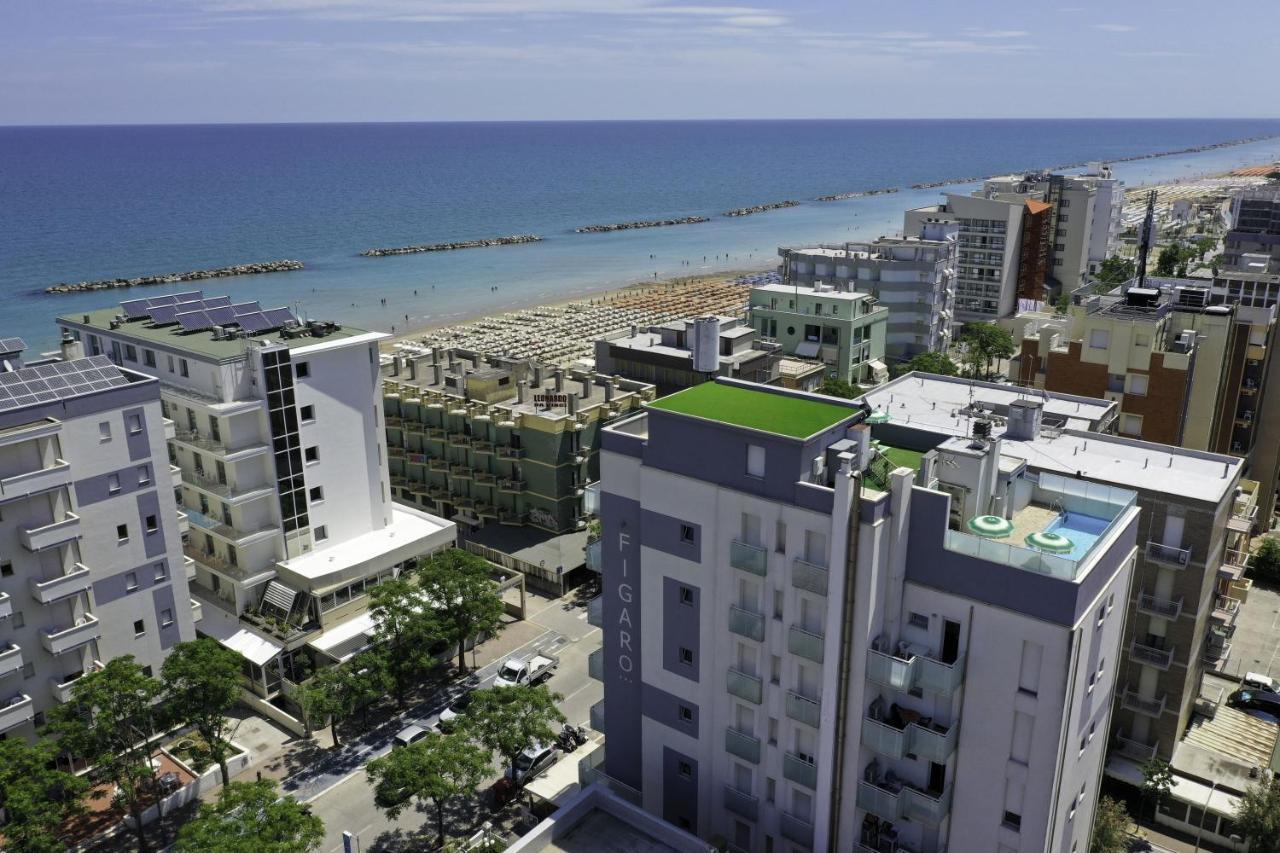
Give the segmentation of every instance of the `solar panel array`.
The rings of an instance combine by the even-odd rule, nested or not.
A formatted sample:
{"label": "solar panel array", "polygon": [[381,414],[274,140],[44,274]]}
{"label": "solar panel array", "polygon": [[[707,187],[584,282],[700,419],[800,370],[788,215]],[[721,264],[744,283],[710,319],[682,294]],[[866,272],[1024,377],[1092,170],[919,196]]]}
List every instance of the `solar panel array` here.
{"label": "solar panel array", "polygon": [[19,353],[25,350],[27,346],[22,338],[18,337],[7,337],[5,338],[0,338],[0,353],[7,354]]}
{"label": "solar panel array", "polygon": [[216,326],[237,326],[251,334],[274,330],[298,324],[298,320],[288,307],[262,309],[258,300],[233,304],[229,295],[204,297],[202,290],[147,299],[130,300],[121,303],[123,314],[130,319],[149,319],[154,326],[178,324],[184,334],[210,329]]}
{"label": "solar panel array", "polygon": [[128,385],[129,381],[108,357],[100,355],[66,362],[60,362],[23,368],[13,371],[0,373],[0,411],[7,411]]}

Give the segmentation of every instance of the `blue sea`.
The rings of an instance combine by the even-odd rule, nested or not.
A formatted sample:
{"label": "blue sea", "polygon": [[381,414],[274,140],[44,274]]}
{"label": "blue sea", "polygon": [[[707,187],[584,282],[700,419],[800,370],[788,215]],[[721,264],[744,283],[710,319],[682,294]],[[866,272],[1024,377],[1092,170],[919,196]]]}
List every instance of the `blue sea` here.
{"label": "blue sea", "polygon": [[[1161,152],[1280,132],[1280,120],[817,120],[44,127],[0,127],[0,335],[20,335],[41,349],[54,343],[52,316],[191,287],[300,308],[309,315],[389,331],[460,319],[654,278],[773,264],[778,244],[871,237],[900,231],[903,209],[936,201],[942,189],[908,190],[911,184]],[[54,283],[164,273],[288,258],[302,260],[305,271],[69,296],[40,293]],[[1122,163],[1115,171],[1132,186],[1280,159],[1280,137],[1242,146]],[[539,234],[544,243],[381,258],[359,257],[367,248],[476,239],[517,233]],[[584,224],[710,215],[708,223],[602,234],[574,234]],[[797,199],[802,206],[735,219],[718,217],[725,209]],[[823,204],[815,196],[899,186],[897,193]]]}

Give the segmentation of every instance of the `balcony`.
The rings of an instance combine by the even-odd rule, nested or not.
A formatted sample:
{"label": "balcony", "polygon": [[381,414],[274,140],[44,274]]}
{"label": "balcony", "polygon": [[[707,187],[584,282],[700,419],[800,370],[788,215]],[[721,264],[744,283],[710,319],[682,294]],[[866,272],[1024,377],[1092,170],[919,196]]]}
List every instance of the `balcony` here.
{"label": "balcony", "polygon": [[1117,733],[1114,739],[1115,749],[1120,753],[1140,763],[1144,763],[1155,757],[1157,747],[1156,744],[1145,744]]}
{"label": "balcony", "polygon": [[1177,569],[1185,569],[1190,561],[1190,549],[1178,548],[1153,541],[1148,541],[1145,550],[1146,559]]}
{"label": "balcony", "polygon": [[805,847],[812,848],[814,839],[813,825],[807,821],[785,812],[780,814],[780,831],[782,836],[795,843]]}
{"label": "balcony", "polygon": [[964,656],[959,656],[955,662],[948,664],[929,656],[909,645],[902,645],[902,657],[874,649],[868,649],[867,677],[876,683],[904,691],[917,688],[944,696],[950,696],[963,682],[965,662]]}
{"label": "balcony", "polygon": [[861,730],[861,740],[864,745],[881,755],[891,758],[902,759],[909,753],[909,736],[906,729],[896,728],[884,721],[867,716],[863,718]]}
{"label": "balcony", "polygon": [[729,630],[733,633],[757,641],[763,641],[765,633],[765,621],[763,615],[731,605],[729,609]]}
{"label": "balcony", "polygon": [[592,729],[603,734],[606,732],[605,725],[605,713],[604,702],[600,701],[591,706],[589,710],[589,724]]}
{"label": "balcony", "polygon": [[789,628],[788,639],[788,649],[791,653],[820,664],[824,661],[824,639],[822,635],[813,633],[794,625]]}
{"label": "balcony", "polygon": [[41,635],[41,642],[47,652],[54,655],[59,655],[101,638],[101,626],[99,620],[91,614],[85,614],[77,624],[65,627],[53,628],[46,628]]}
{"label": "balcony", "polygon": [[925,721],[915,721],[905,724],[905,719],[883,720],[868,716],[863,718],[861,742],[877,753],[887,757],[900,759],[910,756],[938,763],[945,763],[955,751],[958,738],[958,725],[947,727]]}
{"label": "balcony", "polygon": [[9,501],[27,497],[69,485],[71,481],[71,471],[69,463],[61,459],[56,459],[49,467],[7,477],[0,479],[0,500]]}
{"label": "balcony", "polygon": [[785,753],[783,760],[783,776],[788,780],[812,789],[816,789],[817,777],[816,764],[807,759],[792,753]]}
{"label": "balcony", "polygon": [[735,669],[731,668],[727,670],[726,689],[732,695],[758,705],[762,702],[762,680]]}
{"label": "balcony", "polygon": [[827,569],[812,563],[797,558],[793,561],[791,582],[794,587],[823,596],[827,595],[829,573]]}
{"label": "balcony", "polygon": [[1173,659],[1173,648],[1167,649],[1161,647],[1140,642],[1135,639],[1131,646],[1131,658],[1137,662],[1156,667],[1162,670],[1167,670]]}
{"label": "balcony", "polygon": [[588,674],[590,678],[599,681],[603,681],[604,670],[602,649],[597,649],[588,654]]}
{"label": "balcony", "polygon": [[242,486],[228,482],[225,478],[219,478],[211,477],[202,472],[194,472],[183,475],[185,484],[199,490],[231,502],[239,502],[248,499],[255,499],[275,494],[274,487],[266,485]]}
{"label": "balcony", "polygon": [[32,598],[41,604],[49,604],[74,595],[85,592],[91,587],[90,569],[80,563],[75,563],[71,570],[62,576],[42,582],[29,578],[29,586]]}
{"label": "balcony", "polygon": [[188,581],[194,580],[196,576],[196,567],[195,560],[184,554],[182,561],[184,574]]}
{"label": "balcony", "polygon": [[178,429],[174,437],[175,442],[212,454],[216,457],[226,460],[235,461],[257,455],[270,452],[270,448],[268,444],[257,440],[234,446],[227,445],[220,437],[216,438],[203,435],[195,431]]}
{"label": "balcony", "polygon": [[13,612],[13,606],[11,597],[9,593],[0,592],[0,619],[4,619],[10,617]]}
{"label": "balcony", "polygon": [[730,544],[730,566],[760,576],[765,576],[767,572],[767,554],[766,549],[733,539]]}
{"label": "balcony", "polygon": [[788,691],[786,695],[785,709],[787,717],[815,728],[820,725],[820,702],[803,696],[793,691]]}
{"label": "balcony", "polygon": [[944,820],[949,811],[952,797],[952,788],[948,785],[942,792],[930,792],[911,787],[905,787],[900,795],[904,817],[934,826]]}
{"label": "balcony", "polygon": [[761,751],[761,743],[759,738],[732,728],[725,728],[725,748],[727,752],[744,760],[752,763],[759,764]]}
{"label": "balcony", "polygon": [[203,618],[202,603],[193,598],[190,601],[193,622],[199,623]]}
{"label": "balcony", "polygon": [[[80,672],[67,676],[63,676],[61,682],[56,678],[49,678],[51,693],[57,701],[64,704],[72,701],[74,687],[88,672]],[[102,666],[99,662],[95,667],[91,667],[90,672]]]}
{"label": "balcony", "polygon": [[19,540],[28,551],[37,552],[62,545],[79,538],[81,534],[80,516],[67,511],[63,519],[37,527],[19,529]]}
{"label": "balcony", "polygon": [[496,445],[495,449],[499,458],[508,459],[519,459],[524,457],[525,453],[524,448],[507,445]]}
{"label": "balcony", "polygon": [[472,437],[464,433],[448,433],[446,439],[449,444],[453,446],[464,447],[470,447],[472,442]]}
{"label": "balcony", "polygon": [[597,596],[589,601],[587,607],[587,623],[598,628],[603,626],[603,596]]}
{"label": "balcony", "polygon": [[22,669],[23,663],[21,648],[10,641],[7,645],[0,647],[0,678],[4,677],[19,671]]}
{"label": "balcony", "polygon": [[724,806],[727,810],[753,821],[758,818],[758,798],[726,784],[724,788]]}
{"label": "balcony", "polygon": [[893,822],[901,819],[902,815],[900,798],[897,792],[866,781],[861,781],[858,786],[857,797],[857,806],[883,820]]}
{"label": "balcony", "polygon": [[938,763],[945,763],[955,751],[958,738],[958,726],[945,727],[937,724],[926,725],[916,721],[908,727],[910,742],[909,751],[921,759]]}
{"label": "balcony", "polygon": [[197,510],[186,508],[186,512],[192,525],[209,532],[236,545],[246,544],[251,540],[261,539],[268,535],[280,532],[280,528],[273,525],[266,525],[250,530],[243,530],[232,524],[210,517]]}
{"label": "balcony", "polygon": [[1241,602],[1235,597],[1219,594],[1214,596],[1214,607],[1211,615],[1213,619],[1224,624],[1229,624],[1233,622],[1238,614]]}
{"label": "balcony", "polygon": [[526,487],[526,481],[519,479],[498,479],[497,486],[500,492],[511,493],[521,493],[525,491]]}
{"label": "balcony", "polygon": [[1157,699],[1149,699],[1139,696],[1136,691],[1126,689],[1123,694],[1122,707],[1149,717],[1158,718],[1163,714],[1166,698],[1163,694]]}
{"label": "balcony", "polygon": [[1183,604],[1183,599],[1172,600],[1161,598],[1151,594],[1143,592],[1139,596],[1137,607],[1138,611],[1147,615],[1167,619],[1177,619],[1181,612]]}
{"label": "balcony", "polygon": [[17,693],[6,699],[0,700],[0,734],[32,720],[34,716],[34,709],[31,697],[25,694]]}
{"label": "balcony", "polygon": [[602,540],[598,539],[587,543],[585,550],[585,565],[587,569],[598,573],[602,572]]}

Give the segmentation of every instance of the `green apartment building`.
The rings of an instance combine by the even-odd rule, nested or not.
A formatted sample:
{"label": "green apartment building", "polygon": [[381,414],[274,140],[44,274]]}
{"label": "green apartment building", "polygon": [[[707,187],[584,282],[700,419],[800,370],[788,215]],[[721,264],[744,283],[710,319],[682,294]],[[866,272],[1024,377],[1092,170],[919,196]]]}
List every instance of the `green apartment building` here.
{"label": "green apartment building", "polygon": [[752,288],[750,299],[750,321],[763,339],[778,342],[786,354],[820,361],[827,365],[827,376],[862,385],[877,384],[889,378],[884,360],[888,311],[871,294],[836,290],[828,285],[816,283],[812,287],[781,284],[762,285]]}
{"label": "green apartment building", "polygon": [[597,478],[600,427],[655,397],[653,384],[458,350],[434,350],[429,354],[412,357],[397,356],[384,366],[384,401],[391,489],[395,499],[477,528],[489,523],[535,526],[555,534],[585,528],[584,491]]}

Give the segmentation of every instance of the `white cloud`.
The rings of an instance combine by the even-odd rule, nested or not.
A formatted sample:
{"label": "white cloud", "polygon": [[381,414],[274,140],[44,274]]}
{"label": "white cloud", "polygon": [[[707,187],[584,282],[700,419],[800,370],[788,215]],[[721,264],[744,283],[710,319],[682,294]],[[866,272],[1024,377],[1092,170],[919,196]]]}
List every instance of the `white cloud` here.
{"label": "white cloud", "polygon": [[968,27],[963,30],[963,34],[967,37],[972,38],[995,39],[1001,39],[1024,38],[1031,34],[1027,31],[1023,30],[1001,29],[987,29],[972,27]]}
{"label": "white cloud", "polygon": [[1102,31],[1116,33],[1124,33],[1136,31],[1137,27],[1132,25],[1109,23],[1104,23],[1100,24],[1092,24],[1092,28]]}
{"label": "white cloud", "polygon": [[724,19],[724,24],[735,27],[768,28],[784,26],[789,20],[785,17],[773,15],[744,15],[742,16],[732,16]]}

